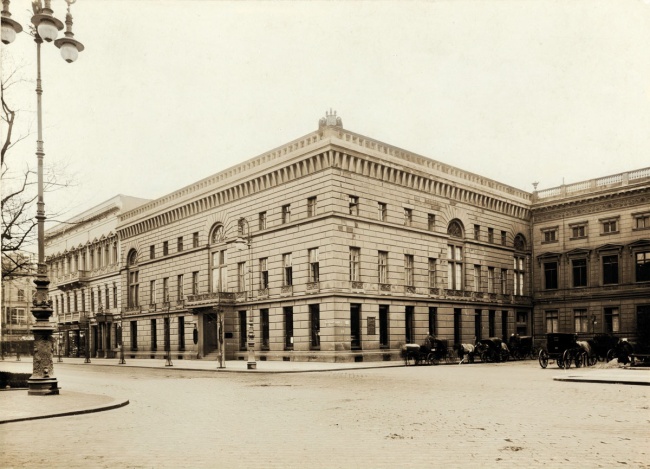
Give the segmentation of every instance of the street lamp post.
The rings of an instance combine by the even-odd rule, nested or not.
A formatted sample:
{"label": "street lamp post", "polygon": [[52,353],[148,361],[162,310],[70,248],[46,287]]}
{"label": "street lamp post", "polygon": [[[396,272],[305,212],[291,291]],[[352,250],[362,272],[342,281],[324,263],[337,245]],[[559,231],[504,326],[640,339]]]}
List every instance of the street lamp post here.
{"label": "street lamp post", "polygon": [[[37,209],[36,215],[38,246],[38,266],[35,280],[36,290],[31,311],[37,322],[32,328],[34,339],[33,373],[28,380],[28,395],[59,395],[58,381],[53,375],[53,360],[52,345],[54,326],[49,322],[53,312],[52,303],[48,298],[48,287],[50,282],[48,278],[44,252],[44,226],[45,216],[43,196],[43,165],[44,151],[42,129],[42,120],[41,45],[43,41],[52,42],[60,49],[62,57],[69,63],[73,62],[84,47],[79,41],[75,40],[72,31],[72,17],[69,7],[77,0],[67,0],[66,28],[65,37],[56,40],[58,33],[64,26],[62,22],[54,17],[51,7],[51,0],[36,0],[32,2],[34,14],[31,19],[34,29],[33,33],[37,51],[37,75],[36,84],[37,106],[37,147],[36,151],[38,188]],[[22,26],[10,18],[9,0],[3,0],[3,9],[1,13],[1,39],[3,44],[10,44],[22,30]]]}
{"label": "street lamp post", "polygon": [[[238,222],[239,226],[239,231],[241,235],[235,242],[241,250],[242,248],[247,246],[249,257],[248,268],[249,280],[250,298],[248,299],[250,306],[250,314],[248,318],[247,350],[248,354],[247,369],[252,370],[256,369],[256,364],[254,348],[255,342],[252,299],[253,299],[252,264],[252,238],[250,230],[250,225],[248,221],[245,217],[241,217]],[[245,239],[244,236],[244,224],[245,226]]]}

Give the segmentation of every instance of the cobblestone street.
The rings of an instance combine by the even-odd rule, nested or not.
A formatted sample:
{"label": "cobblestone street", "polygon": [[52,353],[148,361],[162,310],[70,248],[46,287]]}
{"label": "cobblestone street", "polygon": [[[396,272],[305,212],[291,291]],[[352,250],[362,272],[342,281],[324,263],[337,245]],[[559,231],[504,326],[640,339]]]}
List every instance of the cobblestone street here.
{"label": "cobblestone street", "polygon": [[552,377],[564,372],[552,366],[542,371],[535,360],[505,364],[411,367],[290,374],[220,374],[212,372],[56,365],[61,392],[84,392],[129,398],[130,405],[105,412],[0,425],[1,467],[134,467],[138,468],[185,467],[433,467],[650,467],[650,406],[648,387],[553,381]]}

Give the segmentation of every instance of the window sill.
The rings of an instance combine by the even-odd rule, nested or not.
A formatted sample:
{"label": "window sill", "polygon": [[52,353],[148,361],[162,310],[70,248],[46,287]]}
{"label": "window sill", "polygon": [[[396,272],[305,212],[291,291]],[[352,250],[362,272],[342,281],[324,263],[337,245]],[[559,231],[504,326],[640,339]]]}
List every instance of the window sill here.
{"label": "window sill", "polygon": [[559,240],[555,240],[551,241],[542,241],[541,243],[542,245],[551,244],[555,244],[559,242]]}
{"label": "window sill", "polygon": [[620,231],[611,231],[613,232],[601,233],[600,232],[600,236],[603,236],[616,235],[620,234]]}

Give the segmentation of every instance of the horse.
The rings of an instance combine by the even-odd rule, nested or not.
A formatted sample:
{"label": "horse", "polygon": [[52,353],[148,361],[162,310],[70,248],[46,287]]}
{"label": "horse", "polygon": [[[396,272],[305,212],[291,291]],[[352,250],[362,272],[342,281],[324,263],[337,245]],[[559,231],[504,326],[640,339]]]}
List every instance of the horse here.
{"label": "horse", "polygon": [[458,344],[457,349],[458,354],[460,361],[459,365],[464,362],[466,357],[468,363],[474,363],[474,358],[476,347],[472,344]]}

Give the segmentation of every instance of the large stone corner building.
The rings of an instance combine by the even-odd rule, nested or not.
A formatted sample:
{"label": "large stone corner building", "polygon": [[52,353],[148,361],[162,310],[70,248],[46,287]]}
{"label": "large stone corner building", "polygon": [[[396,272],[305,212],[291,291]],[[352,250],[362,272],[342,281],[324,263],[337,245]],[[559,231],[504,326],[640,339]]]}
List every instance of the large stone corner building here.
{"label": "large stone corner building", "polygon": [[[588,317],[610,315],[612,298],[619,299],[618,331],[634,326],[633,311],[645,311],[650,285],[643,273],[632,279],[624,268],[646,272],[650,261],[649,231],[632,223],[641,218],[647,226],[650,168],[625,175],[623,180],[591,184],[572,191],[570,186],[532,194],[345,130],[334,112],[319,121],[319,130],[153,201],[142,201],[114,213],[115,225],[105,235],[105,244],[117,252],[104,277],[62,282],[60,268],[52,268],[54,305],[59,318],[84,310],[95,328],[93,351],[110,357],[121,338],[126,356],[160,358],[169,350],[174,358],[216,358],[223,351],[227,359],[245,359],[250,322],[254,330],[256,355],[262,360],[364,361],[396,359],[401,344],[421,341],[430,333],[448,341],[449,346],[482,338],[514,334],[541,336],[549,328],[573,331],[575,311],[586,308]],[[577,292],[567,282],[568,264],[579,258],[588,260],[588,286]],[[612,252],[621,257],[619,283],[601,284],[598,265]],[[616,234],[601,236],[597,229],[610,218],[620,220]],[[48,252],[48,262],[54,266],[70,257],[61,246]],[[564,236],[575,227],[588,225],[590,232],[577,242]],[[549,288],[546,280],[552,262],[557,262],[557,287]],[[111,287],[116,296],[108,312],[91,299],[97,295],[109,305]],[[555,228],[556,245],[545,238]],[[574,294],[583,302],[574,308],[571,298]],[[73,236],[60,234],[59,243]]]}

